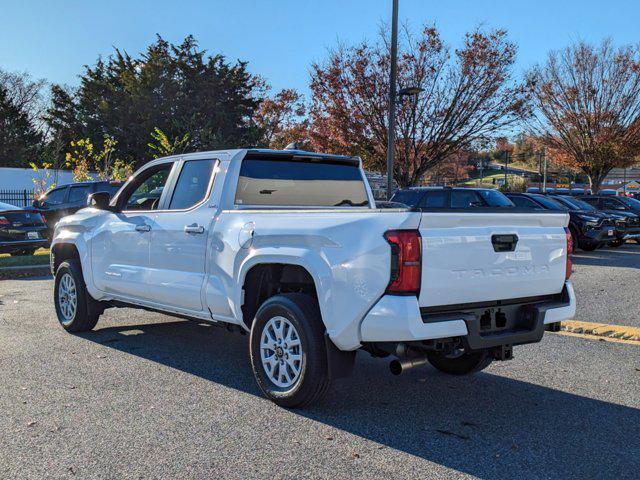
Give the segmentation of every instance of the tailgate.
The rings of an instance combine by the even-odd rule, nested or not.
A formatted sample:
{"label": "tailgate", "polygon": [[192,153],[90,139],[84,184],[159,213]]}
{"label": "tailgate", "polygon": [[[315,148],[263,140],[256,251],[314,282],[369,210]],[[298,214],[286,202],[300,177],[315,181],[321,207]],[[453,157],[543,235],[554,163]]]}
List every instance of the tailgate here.
{"label": "tailgate", "polygon": [[[420,227],[422,239],[422,282],[419,300],[420,307],[463,304],[555,294],[561,292],[564,286],[566,269],[566,235],[564,229],[570,219],[567,213],[504,213],[450,212],[423,212]],[[509,240],[515,240],[515,249],[510,245]]]}

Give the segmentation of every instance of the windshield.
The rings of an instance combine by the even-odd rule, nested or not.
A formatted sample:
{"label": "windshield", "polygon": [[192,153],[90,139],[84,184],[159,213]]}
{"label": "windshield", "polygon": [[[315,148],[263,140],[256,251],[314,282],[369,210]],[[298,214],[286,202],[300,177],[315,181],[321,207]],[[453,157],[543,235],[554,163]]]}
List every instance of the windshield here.
{"label": "windshield", "polygon": [[597,209],[592,205],[584,201],[577,199],[572,199],[572,202],[577,205],[580,209],[584,210],[593,211],[597,211]]}
{"label": "windshield", "polygon": [[579,210],[583,209],[577,202],[575,199],[568,197],[564,196],[560,196],[558,197],[553,197],[554,200],[568,207],[569,208]]}
{"label": "windshield", "polygon": [[509,198],[500,192],[495,190],[478,190],[478,192],[485,202],[491,207],[514,207],[514,205]]}
{"label": "windshield", "polygon": [[568,207],[566,207],[557,201],[542,195],[535,195],[535,200],[546,208],[552,210],[566,211]]}

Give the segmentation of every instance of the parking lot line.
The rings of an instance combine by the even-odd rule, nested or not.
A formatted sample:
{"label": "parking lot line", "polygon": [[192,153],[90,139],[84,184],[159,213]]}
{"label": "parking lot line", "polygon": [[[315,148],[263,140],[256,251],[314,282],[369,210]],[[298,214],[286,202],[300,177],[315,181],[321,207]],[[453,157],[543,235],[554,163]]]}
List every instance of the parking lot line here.
{"label": "parking lot line", "polygon": [[625,326],[600,323],[586,322],[573,320],[563,321],[561,325],[561,333],[602,338],[608,340],[615,341],[613,340],[623,341],[626,343],[631,343],[640,344],[640,327]]}

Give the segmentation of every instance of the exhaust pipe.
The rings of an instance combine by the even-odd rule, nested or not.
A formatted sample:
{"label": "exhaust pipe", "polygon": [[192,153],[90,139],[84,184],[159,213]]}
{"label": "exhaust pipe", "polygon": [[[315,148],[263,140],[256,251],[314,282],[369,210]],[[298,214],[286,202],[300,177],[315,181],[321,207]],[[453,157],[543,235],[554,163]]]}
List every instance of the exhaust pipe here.
{"label": "exhaust pipe", "polygon": [[399,375],[413,368],[426,364],[428,361],[427,355],[421,354],[414,357],[405,357],[393,360],[389,363],[390,370],[393,375]]}

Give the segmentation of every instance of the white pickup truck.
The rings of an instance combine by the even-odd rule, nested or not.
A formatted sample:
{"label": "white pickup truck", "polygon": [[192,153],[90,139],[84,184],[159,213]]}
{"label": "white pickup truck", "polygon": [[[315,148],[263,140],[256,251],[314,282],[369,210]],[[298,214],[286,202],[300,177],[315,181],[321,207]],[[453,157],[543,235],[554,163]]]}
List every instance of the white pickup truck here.
{"label": "white pickup truck", "polygon": [[242,149],[180,155],[154,160],[137,171],[112,199],[106,191],[92,194],[89,207],[58,221],[51,249],[51,266],[55,276],[55,305],[59,321],[70,333],[92,330],[104,308],[125,306],[152,310],[189,319],[223,325],[249,334],[251,365],[259,387],[269,399],[285,407],[303,406],[321,397],[332,379],[349,375],[358,349],[376,356],[395,356],[390,366],[394,373],[428,362],[441,371],[452,374],[468,374],[486,367],[491,361],[511,359],[512,346],[540,341],[546,326],[574,316],[576,299],[569,279],[571,266],[567,213],[523,212],[514,208],[439,211],[377,208],[358,158],[285,150]]}

